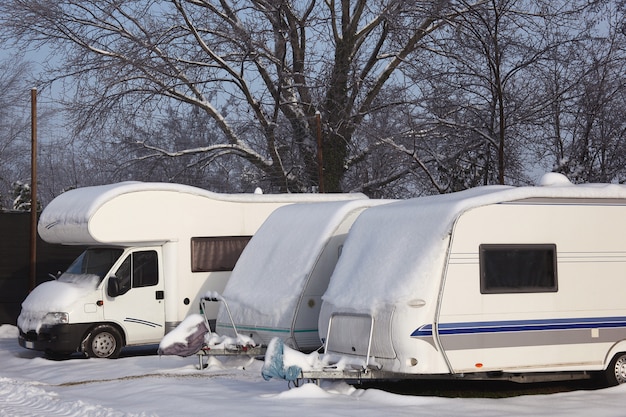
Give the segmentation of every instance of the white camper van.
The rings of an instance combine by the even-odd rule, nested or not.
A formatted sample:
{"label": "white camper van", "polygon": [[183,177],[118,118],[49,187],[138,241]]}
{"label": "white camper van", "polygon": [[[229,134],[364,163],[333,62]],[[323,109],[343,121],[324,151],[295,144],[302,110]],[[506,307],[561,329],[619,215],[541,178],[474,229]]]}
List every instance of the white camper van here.
{"label": "white camper van", "polygon": [[[270,213],[280,206],[297,202],[367,198],[361,194],[289,194],[273,195],[251,194],[219,194],[179,184],[127,182],[72,190],[55,198],[43,211],[37,228],[41,238],[47,242],[91,246],[55,281],[43,282],[24,300],[18,321],[20,346],[63,356],[78,351],[95,357],[116,357],[123,346],[158,343],[166,332],[172,329],[191,312],[198,312],[200,296],[208,290],[221,291],[243,248]],[[214,320],[217,314],[216,306],[208,315]]]}
{"label": "white camper van", "polygon": [[[393,377],[398,378],[427,377],[502,378],[521,382],[563,378],[588,377],[591,373],[604,372],[611,383],[626,382],[626,236],[626,186],[614,184],[573,185],[557,174],[548,174],[538,187],[487,186],[448,195],[419,198],[368,209],[357,220],[352,228],[323,300],[320,316],[320,332],[325,335],[325,357],[339,356],[342,364],[355,364],[359,378]],[[348,369],[335,366],[327,371],[304,373],[308,377],[349,377]]]}
{"label": "white camper van", "polygon": [[352,224],[362,211],[369,207],[387,203],[392,200],[355,200],[350,201],[304,204],[281,207],[271,214],[252,239],[239,260],[223,293],[223,297],[230,311],[230,316],[224,304],[220,307],[216,328],[220,335],[234,336],[233,324],[237,332],[253,339],[257,345],[265,345],[274,337],[281,337],[289,347],[303,351],[313,351],[322,345],[318,332],[318,319],[322,297],[338,259],[345,239]]}

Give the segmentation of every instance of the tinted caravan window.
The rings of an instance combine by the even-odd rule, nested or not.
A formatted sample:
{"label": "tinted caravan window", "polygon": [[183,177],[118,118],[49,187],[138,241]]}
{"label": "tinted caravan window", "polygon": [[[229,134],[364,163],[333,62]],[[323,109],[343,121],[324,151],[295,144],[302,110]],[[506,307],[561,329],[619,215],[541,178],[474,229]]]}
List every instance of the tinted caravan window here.
{"label": "tinted caravan window", "polygon": [[507,245],[484,244],[479,247],[481,292],[485,294],[500,293],[556,292],[557,288],[556,245],[552,244],[529,244]]}
{"label": "tinted caravan window", "polygon": [[191,239],[191,260],[192,272],[232,271],[243,250],[251,238],[251,236],[236,236],[234,237],[195,237]]}

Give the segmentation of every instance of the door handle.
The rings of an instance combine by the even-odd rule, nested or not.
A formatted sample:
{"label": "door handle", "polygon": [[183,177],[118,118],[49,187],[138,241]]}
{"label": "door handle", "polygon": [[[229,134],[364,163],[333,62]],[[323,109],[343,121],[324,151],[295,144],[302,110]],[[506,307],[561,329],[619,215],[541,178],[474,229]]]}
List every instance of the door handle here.
{"label": "door handle", "polygon": [[158,300],[163,300],[164,298],[164,291],[160,290],[159,290],[155,292],[155,298]]}

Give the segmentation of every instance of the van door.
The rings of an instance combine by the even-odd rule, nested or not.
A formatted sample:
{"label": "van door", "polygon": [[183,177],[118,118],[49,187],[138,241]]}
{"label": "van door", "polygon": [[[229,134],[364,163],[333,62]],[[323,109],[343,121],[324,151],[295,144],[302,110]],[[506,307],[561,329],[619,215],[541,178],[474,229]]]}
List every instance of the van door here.
{"label": "van door", "polygon": [[117,279],[117,296],[113,297],[106,295],[107,301],[104,305],[104,314],[105,320],[115,322],[122,326],[126,334],[126,345],[159,343],[164,335],[165,312],[164,295],[164,282],[161,251],[160,247],[142,248],[129,251],[112,275]]}

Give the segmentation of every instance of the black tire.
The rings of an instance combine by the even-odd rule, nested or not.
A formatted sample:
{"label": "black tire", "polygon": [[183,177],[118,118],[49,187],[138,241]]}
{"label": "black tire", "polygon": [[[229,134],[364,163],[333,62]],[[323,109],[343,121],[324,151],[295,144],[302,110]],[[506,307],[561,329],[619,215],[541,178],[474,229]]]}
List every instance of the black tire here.
{"label": "black tire", "polygon": [[117,329],[108,325],[99,325],[92,329],[87,336],[83,348],[85,355],[90,358],[103,358],[114,359],[119,356],[122,346],[122,337]]}
{"label": "black tire", "polygon": [[626,353],[619,353],[613,358],[605,372],[605,377],[606,381],[609,386],[615,386],[621,384],[626,383]]}

